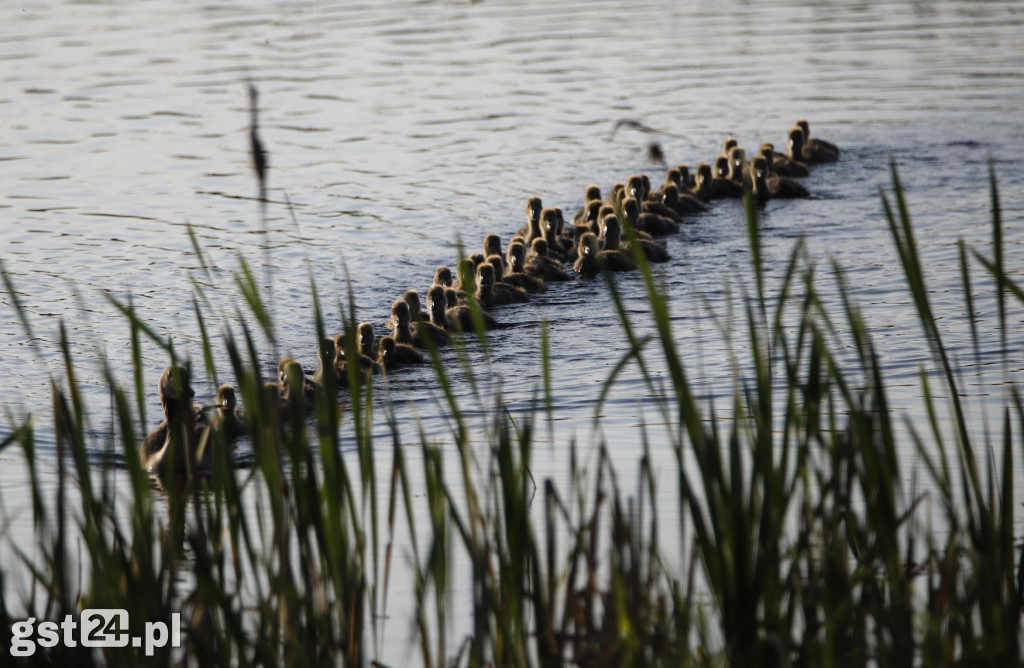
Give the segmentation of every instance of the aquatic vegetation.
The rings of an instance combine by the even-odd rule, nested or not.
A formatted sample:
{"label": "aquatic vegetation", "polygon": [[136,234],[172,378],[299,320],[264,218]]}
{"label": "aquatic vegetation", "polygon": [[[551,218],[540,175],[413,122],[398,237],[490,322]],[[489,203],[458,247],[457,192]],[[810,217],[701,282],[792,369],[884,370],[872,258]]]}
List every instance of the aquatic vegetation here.
{"label": "aquatic vegetation", "polygon": [[[323,391],[282,407],[264,388],[256,340],[275,342],[275,329],[254,276],[242,259],[236,282],[251,317],[221,343],[205,330],[202,287],[195,297],[205,371],[215,378],[212,349],[223,344],[248,422],[250,459],[242,466],[226,443],[216,443],[209,477],[164,476],[157,491],[136,455],[146,422],[140,342],[153,341],[176,366],[182,352],[144,325],[131,305],[114,301],[132,335],[133,386],[126,388],[107,372],[122,470],[96,463],[67,334],[61,331],[66,374],[53,387],[58,474],[53,499],[44,499],[30,422],[15,426],[1,447],[22,449],[31,485],[36,545],[11,545],[33,580],[24,601],[12,594],[9,565],[0,566],[0,630],[10,648],[12,624],[31,614],[54,621],[87,608],[126,609],[134,625],[183,615],[183,648],[160,648],[152,663],[244,664],[368,664],[412,624],[415,660],[425,665],[679,665],[1018,664],[1021,658],[1024,547],[1014,532],[1014,453],[1024,426],[1024,408],[1017,387],[1009,385],[999,425],[981,435],[972,433],[961,398],[961,379],[944,344],[944,324],[935,317],[906,202],[894,167],[892,194],[883,200],[891,235],[931,358],[920,376],[928,423],[895,425],[879,351],[839,267],[841,307],[836,313],[818,296],[815,269],[802,242],[795,244],[784,270],[768,280],[754,201],[746,200],[751,284],[739,283],[745,309],[728,326],[745,339],[729,407],[699,401],[693,372],[682,363],[670,315],[673,305],[628,224],[623,227],[653,315],[654,335],[641,337],[609,276],[626,348],[603,388],[607,397],[627,365],[639,368],[672,440],[679,497],[665,509],[646,445],[635,472],[616,470],[599,442],[595,465],[583,467],[578,443],[569,443],[568,489],[530,473],[535,435],[552,416],[549,332],[540,329],[541,379],[534,411],[513,417],[499,406],[487,415],[466,411],[450,380],[454,368],[464,371],[474,393],[482,393],[463,339],[455,336],[451,355],[424,340],[453,430],[450,445],[399,433],[392,415],[373,408],[384,381],[348,363],[344,378],[323,374]],[[992,254],[960,246],[963,299],[976,357],[991,335],[1007,350],[1012,309],[1024,306],[1024,291],[1005,268],[999,198],[992,173]],[[927,494],[912,483],[897,454],[900,438],[911,438],[930,477]],[[398,541],[408,541],[412,592],[392,588]],[[93,662],[92,648],[38,648],[51,661]],[[357,320],[350,294],[343,342],[347,359],[358,358]],[[106,648],[106,663],[133,663],[144,657],[139,647]],[[980,299],[997,303],[995,322],[974,321]],[[456,591],[466,591],[468,619],[452,619]],[[317,341],[329,338],[312,283]],[[372,426],[382,419],[392,426],[390,444],[376,441]],[[679,546],[661,543],[666,521],[678,522]],[[475,299],[469,301],[479,338],[487,338]],[[302,376],[293,371],[283,381],[301,398]],[[635,493],[624,492],[623,479],[638,481]],[[114,495],[114,476],[131,481]]]}

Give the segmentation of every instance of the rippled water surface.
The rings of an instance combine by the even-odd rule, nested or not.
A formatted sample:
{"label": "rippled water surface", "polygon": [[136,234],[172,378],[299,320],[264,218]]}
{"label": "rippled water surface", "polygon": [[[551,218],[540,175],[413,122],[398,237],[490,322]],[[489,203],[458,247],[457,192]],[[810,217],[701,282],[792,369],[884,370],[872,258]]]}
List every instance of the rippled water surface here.
{"label": "rippled water surface", "polygon": [[[0,170],[0,256],[34,328],[31,338],[17,319],[7,294],[0,295],[0,371],[9,380],[3,400],[6,425],[35,413],[42,457],[53,458],[48,376],[62,377],[57,325],[69,329],[101,448],[109,404],[98,361],[105,358],[116,378],[130,383],[129,329],[106,298],[130,299],[145,322],[199,362],[191,282],[199,281],[214,301],[205,314],[212,332],[234,326],[239,299],[234,280],[240,254],[259,272],[270,257],[272,307],[283,351],[315,366],[310,269],[327,310],[328,327],[339,329],[350,278],[359,317],[383,326],[391,301],[409,287],[425,291],[437,263],[454,264],[458,239],[474,251],[487,231],[509,237],[521,224],[528,195],[575,212],[587,182],[609,185],[641,170],[660,183],[664,169],[647,159],[646,143],[659,140],[670,163],[710,161],[728,133],[750,150],[766,140],[783,147],[787,130],[798,116],[843,148],[841,163],[818,168],[804,181],[812,200],[769,203],[764,215],[766,253],[773,275],[779,275],[795,241],[805,234],[827,299],[835,296],[826,263],[840,262],[876,334],[899,410],[919,416],[917,372],[927,356],[889,239],[878,192],[889,186],[888,161],[900,164],[938,312],[950,329],[952,354],[966,364],[971,353],[958,285],[957,238],[987,251],[990,236],[989,159],[1000,180],[1011,271],[1022,262],[1024,108],[1024,7],[1015,2],[485,2],[38,3],[7,13],[0,35]],[[594,282],[558,285],[529,305],[499,314],[519,326],[496,333],[488,372],[513,408],[528,406],[539,382],[539,322],[550,322],[557,435],[538,459],[539,476],[564,474],[564,444],[572,435],[588,442],[598,392],[625,347],[605,286]],[[741,207],[726,201],[668,241],[673,260],[655,271],[669,288],[678,342],[705,398],[725,402],[732,391],[730,355],[709,313],[724,313],[748,260]],[[408,371],[389,379],[399,429],[444,441],[449,433],[429,371]],[[658,419],[635,372],[628,371],[602,412],[602,434],[631,467],[639,445],[634,425]],[[268,250],[265,256],[254,180],[248,165],[248,80],[260,90],[261,130],[271,161]],[[1003,369],[997,365],[971,381],[976,421],[1002,406]],[[648,326],[640,282],[624,278],[618,282],[642,329]],[[1021,310],[1013,308],[1008,372],[1016,381],[1021,365]],[[4,490],[22,488],[24,465],[10,452],[0,454]],[[142,350],[151,387],[168,359],[150,344]],[[190,224],[212,270],[203,274],[186,231]],[[639,120],[660,134],[611,129],[622,118]],[[199,399],[212,400],[213,382],[200,378]],[[148,398],[150,416],[160,410],[155,389]],[[220,376],[230,368],[222,351],[217,351]],[[268,377],[276,361],[264,345]]]}

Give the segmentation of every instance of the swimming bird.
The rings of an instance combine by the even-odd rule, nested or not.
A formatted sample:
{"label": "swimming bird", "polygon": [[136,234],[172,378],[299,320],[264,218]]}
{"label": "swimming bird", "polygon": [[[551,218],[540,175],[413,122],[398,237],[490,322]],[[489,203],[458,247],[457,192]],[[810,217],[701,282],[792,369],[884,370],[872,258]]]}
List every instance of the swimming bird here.
{"label": "swimming bird", "polygon": [[643,202],[649,199],[652,188],[650,179],[647,173],[642,173],[638,176],[640,176],[643,187],[643,197],[639,201]]}
{"label": "swimming bird", "polygon": [[533,241],[531,247],[532,252],[526,261],[523,270],[526,274],[548,281],[568,281],[572,279],[560,263],[548,256],[548,247],[546,239],[540,238]]}
{"label": "swimming bird", "polygon": [[422,311],[420,296],[417,290],[409,289],[403,292],[402,298],[409,306],[413,324],[424,321],[425,317]]}
{"label": "swimming bird", "polygon": [[266,381],[262,386],[262,390],[260,394],[260,401],[261,413],[269,418],[269,424],[277,445],[284,441],[284,426],[289,418],[289,410],[281,395],[281,389],[278,381]]}
{"label": "swimming bird", "polygon": [[601,265],[598,259],[598,255],[600,251],[600,245],[597,236],[593,233],[588,231],[582,234],[578,243],[577,258],[573,265],[573,268],[575,272],[587,278],[591,278],[601,271]]}
{"label": "swimming bird", "polygon": [[707,202],[712,199],[711,192],[711,183],[713,179],[711,165],[705,162],[698,164],[695,177],[695,187],[692,193],[702,202]]}
{"label": "swimming bird", "polygon": [[[422,348],[426,347],[423,341],[413,333],[411,325],[412,324],[411,311],[408,305],[404,300],[399,299],[392,302],[391,308],[392,338],[398,343]],[[377,358],[376,351],[372,357]],[[361,354],[367,354],[360,350]]]}
{"label": "swimming bird", "polygon": [[572,225],[577,226],[582,225],[587,218],[591,209],[591,204],[595,201],[600,202],[602,198],[600,187],[597,183],[590,183],[585,187],[583,205],[581,209],[577,210],[573,217]]}
{"label": "swimming bird", "polygon": [[314,401],[317,394],[322,391],[322,387],[306,376],[299,362],[292,357],[285,357],[278,361],[278,382],[280,390],[280,396],[284,404],[290,406],[293,401],[302,401],[305,408],[311,411],[314,407]]}
{"label": "swimming bird", "polygon": [[743,185],[745,180],[749,180],[749,164],[746,159],[745,150],[737,146],[731,149],[728,155],[729,161],[729,169],[727,177],[730,180]]}
{"label": "swimming bird", "polygon": [[676,183],[680,188],[681,193],[688,190],[691,194],[696,187],[696,181],[695,176],[691,171],[686,163],[679,163],[674,167],[680,172],[680,180]]}
{"label": "swimming bird", "polygon": [[713,164],[713,173],[715,178],[722,179],[728,179],[729,175],[729,160],[728,156],[720,155],[716,157],[716,158]]}
{"label": "swimming bird", "polygon": [[[525,293],[538,293],[546,290],[544,282],[521,272],[511,273],[504,273],[504,259],[499,255],[490,255],[487,259],[494,269],[496,281],[495,288],[501,291],[512,290]],[[524,303],[530,299],[527,294],[525,300],[516,295],[512,295],[510,300],[520,303]]]}
{"label": "swimming bird", "polygon": [[808,197],[809,193],[803,185],[793,179],[769,173],[766,159],[759,155],[752,163],[752,193],[759,203],[763,204],[772,198],[801,198]]}
{"label": "swimming bird", "polygon": [[[367,322],[363,322],[358,325],[357,329],[359,340],[359,350],[361,354],[372,359],[377,358],[377,349],[375,331],[372,323]],[[411,309],[409,309],[409,320],[412,321]],[[408,303],[403,298],[402,302],[406,304],[408,310]]]}
{"label": "swimming bird", "polygon": [[[392,336],[398,344],[409,345],[426,350],[431,343],[437,347],[446,347],[450,342],[445,328],[424,318],[417,322],[412,321],[411,310],[405,300],[395,300],[392,304],[391,314]],[[436,284],[428,292],[428,300],[435,289],[440,290],[442,296],[444,288]]]}
{"label": "swimming bird", "polygon": [[[499,283],[496,279],[497,273],[493,262],[486,262],[477,267],[477,282],[476,297],[479,303],[485,308],[490,309],[494,306],[529,302],[529,297],[525,292],[505,283]],[[500,265],[500,256],[495,255],[491,257],[496,259]]]}
{"label": "swimming bird", "polygon": [[521,246],[525,249],[526,244],[524,238],[518,235],[514,235],[514,236],[510,238],[508,245],[508,252],[506,252],[506,260],[511,268],[512,258],[512,254],[511,252],[513,245],[517,244]]}
{"label": "swimming bird", "polygon": [[637,266],[633,258],[620,248],[621,228],[618,218],[614,215],[609,215],[602,221],[605,248],[597,253],[599,264],[611,271],[615,272],[636,270]]}
{"label": "swimming bird", "polygon": [[547,242],[548,254],[551,258],[560,262],[565,262],[565,256],[558,236],[559,210],[554,207],[549,207],[542,210],[541,217],[541,228],[543,237]]}
{"label": "swimming bird", "polygon": [[[598,212],[598,225],[596,230],[590,230],[600,237],[602,226],[601,228],[601,223],[607,215],[616,215],[616,208],[613,206],[605,203]],[[625,198],[624,194],[619,200],[619,207]]]}
{"label": "swimming bird", "polygon": [[645,199],[647,192],[645,186],[643,175],[639,174],[634,174],[629,176],[625,185],[623,197],[633,197],[639,201]]}
{"label": "swimming bird", "polygon": [[328,377],[332,377],[336,387],[342,382],[335,372],[335,361],[337,356],[335,342],[333,339],[324,337],[321,341],[317,351],[318,367],[312,377],[313,382],[322,387],[328,387]]}
{"label": "swimming bird", "polygon": [[496,319],[489,313],[476,304],[475,308],[463,303],[459,303],[446,309],[446,316],[453,326],[453,331],[464,332],[474,332],[478,329],[474,310],[478,316],[481,326],[486,330],[498,329],[499,325]]}
{"label": "swimming bird", "polygon": [[795,126],[800,128],[804,134],[804,139],[805,147],[820,158],[817,162],[831,162],[839,160],[840,152],[836,144],[826,140],[811,136],[809,128],[809,124],[806,119],[800,118],[795,122]]}
{"label": "swimming bird", "polygon": [[[402,298],[409,306],[412,321],[414,328],[416,324],[423,321],[427,318],[422,311],[420,296],[417,290],[410,289],[403,292]],[[385,325],[385,329],[390,330],[394,327],[393,317],[389,313],[389,318]]]}
{"label": "swimming bird", "polygon": [[639,204],[641,212],[647,214],[653,214],[670,220],[678,226],[682,216],[674,209],[664,204],[662,200],[662,192],[652,193],[650,181],[647,174],[638,174],[639,188],[632,182],[635,177],[630,177],[630,182],[627,182],[626,195],[634,197]]}
{"label": "swimming bird", "polygon": [[726,137],[723,141],[722,150],[720,155],[728,156],[732,149],[738,146],[738,141],[735,137],[730,135]]}
{"label": "swimming bird", "polygon": [[[624,202],[624,210],[627,222],[634,228],[634,241],[623,240],[618,245],[625,253],[631,253],[631,247],[634,243],[639,246],[649,262],[661,263],[669,261],[670,257],[664,243],[656,241],[637,229],[635,221],[637,211],[634,198],[627,198]],[[608,234],[606,230],[605,235],[607,240]]]}
{"label": "swimming bird", "polygon": [[663,150],[659,142],[649,142],[647,149],[648,157],[651,162],[656,164],[663,165],[665,164],[665,158]]}
{"label": "swimming bird", "polygon": [[531,243],[533,239],[543,236],[541,225],[541,213],[543,208],[541,198],[534,196],[530,196],[527,201],[526,210],[527,224],[518,230],[517,235],[521,236],[527,244]]}
{"label": "swimming bird", "polygon": [[609,194],[604,201],[605,203],[614,207],[620,202],[625,193],[626,184],[621,182],[615,182],[611,188]]}
{"label": "swimming bird", "polygon": [[773,143],[766,142],[761,145],[759,154],[767,159],[769,173],[774,172],[782,176],[793,177],[805,177],[809,175],[809,171],[805,163],[792,159],[785,154],[775,151]]}
{"label": "swimming bird", "polygon": [[578,238],[583,232],[592,231],[595,226],[599,229],[599,213],[601,208],[606,205],[600,200],[591,200],[587,206],[583,216],[578,219],[574,219],[572,230],[574,237]]}
{"label": "swimming bird", "polygon": [[554,207],[556,217],[554,230],[555,236],[555,241],[559,244],[564,256],[569,251],[574,248],[574,242],[570,230],[568,230],[563,211],[561,207]]}
{"label": "swimming bird", "polygon": [[673,208],[680,214],[689,213],[699,213],[708,211],[708,207],[702,202],[691,194],[687,193],[681,194],[677,185],[672,182],[663,186],[662,195],[662,200],[665,205]]}
{"label": "swimming bird", "polygon": [[158,387],[161,404],[164,411],[164,420],[144,438],[139,453],[141,466],[148,470],[155,470],[161,473],[180,473],[193,474],[209,469],[211,453],[206,446],[208,439],[207,428],[208,424],[201,407],[191,401],[195,394],[190,383],[190,372],[186,366],[166,367],[159,380]]}
{"label": "swimming bird", "polygon": [[669,184],[679,185],[681,178],[681,173],[677,167],[671,167],[666,170],[664,181],[660,187],[650,194],[660,196],[664,193],[664,187]]}
{"label": "swimming bird", "polygon": [[451,269],[446,266],[440,266],[436,268],[433,281],[433,284],[445,287],[453,287],[453,277]]}
{"label": "swimming bird", "polygon": [[799,127],[792,127],[788,134],[788,141],[789,147],[788,156],[792,159],[801,160],[808,164],[817,164],[830,162],[834,162],[838,160],[838,154],[829,151],[820,144],[813,147],[807,144],[803,130]]}
{"label": "swimming bird", "polygon": [[360,372],[364,374],[375,374],[380,372],[380,367],[375,360],[359,352],[358,340],[355,346],[354,355],[349,355],[346,342],[346,332],[341,332],[334,337],[336,353],[335,362],[335,372],[343,385],[348,385],[348,368],[350,364],[357,364]]}
{"label": "swimming bird", "polygon": [[412,346],[396,343],[394,338],[391,335],[380,337],[378,349],[378,363],[384,370],[391,370],[405,365],[422,364],[426,361],[422,354]]}
{"label": "swimming bird", "polygon": [[[476,265],[471,258],[464,258],[457,263],[456,272],[456,281],[453,286],[459,293],[471,293],[475,291],[475,269]],[[464,294],[460,294],[461,299]]]}
{"label": "swimming bird", "polygon": [[772,196],[771,191],[767,184],[767,177],[768,173],[767,160],[763,155],[758,155],[752,162],[751,170],[752,178],[751,193],[759,205],[764,205]]}
{"label": "swimming bird", "polygon": [[654,236],[663,236],[676,233],[680,230],[678,223],[670,219],[651,212],[641,212],[639,204],[635,197],[625,197],[622,203],[623,210],[627,218],[636,230],[642,231]]}
{"label": "swimming bird", "polygon": [[743,195],[743,186],[727,179],[717,178],[712,175],[712,167],[707,163],[702,162],[697,167],[697,187],[696,196],[702,201],[739,197]]}
{"label": "swimming bird", "polygon": [[493,287],[495,282],[494,273],[494,268],[489,263],[480,265],[477,269],[476,274],[476,286],[475,296],[479,304],[488,309],[492,308],[497,302],[494,294]]}
{"label": "swimming bird", "polygon": [[590,183],[585,187],[584,198],[584,205],[594,200],[600,201],[602,198],[600,186],[596,183]]}
{"label": "swimming bird", "polygon": [[[483,250],[485,259],[488,259],[492,255],[497,255],[501,258],[503,263],[505,262],[504,258],[504,254],[502,250],[501,239],[499,235],[491,233],[485,236],[483,244]],[[503,269],[507,272],[507,264]]]}
{"label": "swimming bird", "polygon": [[526,257],[524,244],[521,241],[515,240],[510,242],[506,258],[508,264],[511,272],[519,272],[523,271]]}
{"label": "swimming bird", "polygon": [[445,329],[432,323],[426,316],[421,316],[420,320],[413,320],[410,326],[414,338],[419,340],[425,344],[425,348],[429,349],[430,342],[438,348],[446,347],[450,345],[450,337]]}
{"label": "swimming bird", "polygon": [[216,405],[209,415],[209,421],[214,433],[221,435],[225,440],[230,441],[248,432],[248,424],[243,411],[237,407],[236,392],[230,384],[223,384],[218,388]]}
{"label": "swimming bird", "polygon": [[447,332],[456,331],[455,323],[449,319],[446,312],[448,307],[445,288],[439,285],[434,285],[428,290],[427,299],[428,312],[431,324]]}

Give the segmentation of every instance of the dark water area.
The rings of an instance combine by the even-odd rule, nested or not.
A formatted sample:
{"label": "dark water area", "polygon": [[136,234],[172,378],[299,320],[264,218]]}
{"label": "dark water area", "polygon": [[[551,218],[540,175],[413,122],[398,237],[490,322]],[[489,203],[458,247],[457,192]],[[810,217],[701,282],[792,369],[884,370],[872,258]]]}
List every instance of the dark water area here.
{"label": "dark water area", "polygon": [[[55,468],[49,377],[62,378],[58,324],[67,326],[92,417],[99,459],[108,442],[109,399],[100,363],[126,386],[131,382],[129,327],[106,297],[132,303],[142,319],[201,367],[192,280],[212,298],[203,313],[210,332],[238,331],[241,299],[235,284],[240,255],[259,273],[270,258],[271,306],[284,353],[316,367],[310,272],[315,279],[329,328],[339,330],[351,286],[358,317],[383,328],[390,302],[410,287],[425,292],[437,264],[454,265],[459,241],[474,252],[489,231],[508,239],[523,222],[523,206],[531,194],[573,213],[590,181],[603,187],[642,170],[660,183],[664,169],[647,158],[647,142],[659,141],[670,164],[711,160],[730,133],[751,153],[764,140],[783,148],[788,127],[800,116],[843,149],[841,163],[820,167],[804,180],[810,200],[769,202],[762,219],[768,275],[776,281],[801,236],[820,268],[818,288],[826,300],[837,298],[829,262],[842,266],[882,353],[897,412],[921,420],[919,369],[930,360],[889,236],[879,194],[890,187],[890,160],[900,166],[936,311],[948,330],[950,352],[968,379],[970,415],[979,428],[999,414],[1007,387],[1022,371],[1021,310],[1012,307],[1008,352],[989,335],[980,368],[974,361],[959,283],[958,238],[985,254],[990,246],[989,164],[999,178],[1010,272],[1023,263],[1024,105],[1024,7],[1012,2],[507,3],[483,2],[328,3],[39,3],[9,13],[0,32],[0,161],[5,187],[0,202],[0,257],[31,320],[31,338],[20,324],[6,292],[0,295],[0,369],[8,379],[2,432],[34,414],[43,471]],[[478,368],[513,411],[530,408],[540,383],[540,323],[547,320],[551,341],[555,421],[536,462],[537,478],[565,476],[565,443],[606,441],[630,472],[640,451],[637,424],[658,424],[657,399],[629,368],[594,421],[601,385],[627,346],[605,286],[596,281],[557,285],[530,304],[499,313],[513,327],[494,334],[491,357]],[[704,400],[725,410],[734,388],[732,352],[715,319],[738,309],[750,262],[742,209],[738,202],[719,202],[668,242],[673,259],[654,272],[669,291],[677,344]],[[391,375],[377,407],[393,410],[400,433],[450,442],[450,427],[429,369]],[[249,80],[260,88],[261,133],[270,157],[268,235],[263,236],[247,144]],[[0,452],[0,477],[12,531],[31,531],[24,465],[18,452]],[[154,344],[144,345],[148,416],[159,414],[155,381],[169,360]],[[622,277],[617,282],[642,334],[651,328],[640,281]],[[456,384],[472,411],[492,408],[493,392],[474,399],[452,363]],[[198,399],[212,404],[216,381],[199,375]],[[650,428],[654,456],[669,458],[666,436]],[[658,134],[611,128],[622,118],[639,120]],[[211,272],[203,272],[186,233],[191,225]],[[223,347],[214,353],[221,383],[230,369]],[[261,341],[268,378],[277,364],[270,346]],[[996,304],[982,300],[976,308],[991,323]],[[744,338],[732,341],[741,359]]]}

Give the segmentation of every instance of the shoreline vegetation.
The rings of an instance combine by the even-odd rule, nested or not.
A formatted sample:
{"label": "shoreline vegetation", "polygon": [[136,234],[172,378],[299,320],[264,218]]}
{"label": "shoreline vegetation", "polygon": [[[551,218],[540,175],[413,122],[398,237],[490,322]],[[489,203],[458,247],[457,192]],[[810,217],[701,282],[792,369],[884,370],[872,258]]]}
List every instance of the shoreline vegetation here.
{"label": "shoreline vegetation", "polygon": [[[214,447],[209,476],[163,476],[160,501],[138,459],[139,424],[147,425],[141,344],[147,340],[165,349],[170,366],[181,363],[181,352],[146,326],[131,306],[112,300],[131,330],[133,383],[126,389],[107,371],[122,470],[96,465],[66,330],[60,327],[65,377],[51,382],[57,453],[55,498],[43,500],[30,419],[13,430],[0,447],[22,450],[31,487],[35,545],[9,545],[31,577],[28,599],[15,601],[7,565],[0,567],[0,637],[9,657],[13,624],[32,614],[55,621],[89,608],[125,609],[135,628],[181,613],[183,644],[146,657],[140,648],[41,647],[25,663],[279,665],[375,664],[391,636],[415,629],[411,658],[424,665],[855,665],[1020,664],[1024,545],[1015,534],[1014,457],[1024,430],[1024,407],[1017,386],[1008,384],[999,426],[973,434],[961,400],[963,382],[944,345],[942,324],[934,316],[899,176],[892,166],[893,191],[882,198],[891,235],[931,358],[919,374],[925,423],[894,425],[878,350],[839,266],[833,266],[842,305],[830,308],[817,296],[815,269],[801,240],[795,244],[776,289],[766,282],[755,201],[745,198],[752,286],[744,286],[745,350],[730,406],[704,405],[678,353],[669,315],[671,302],[638,243],[631,244],[654,322],[654,334],[639,336],[613,280],[606,274],[626,345],[604,388],[603,401],[621,369],[635,364],[658,403],[659,423],[670,425],[679,503],[665,512],[641,426],[636,494],[625,493],[606,450],[595,442],[596,465],[583,467],[576,443],[569,443],[568,488],[531,474],[534,434],[553,416],[548,328],[540,331],[542,380],[533,412],[512,419],[497,400],[491,414],[468,416],[435,346],[427,354],[453,428],[448,458],[438,444],[399,433],[391,416],[374,414],[380,384],[348,365],[347,392],[327,373],[325,392],[312,395],[312,418],[299,401],[283,413],[267,401],[256,339],[276,340],[266,298],[243,257],[236,282],[247,310],[238,339],[226,333],[224,347],[250,426],[251,466],[235,466],[229,446]],[[1002,224],[995,174],[991,169],[992,254],[959,245],[962,296],[976,361],[993,330],[1008,351],[1009,310],[1024,304],[1024,293],[1004,268]],[[194,302],[206,372],[216,380],[214,337],[204,326],[205,297],[197,284]],[[398,535],[409,541],[412,591],[397,591],[391,580]],[[928,495],[918,491],[897,456],[912,446],[928,474]],[[994,322],[975,322],[978,289],[999,306]],[[454,589],[469,591],[470,621],[451,619]],[[356,322],[351,294],[345,329],[349,357],[355,360]],[[454,360],[480,393],[466,349],[456,341]],[[661,543],[664,516],[673,517],[683,546]],[[372,426],[382,418],[391,426],[391,444],[375,442]],[[6,289],[27,331],[31,325],[5,272]],[[317,340],[327,334],[311,277]],[[114,500],[112,478],[117,474],[131,481]],[[380,453],[390,445],[391,467],[380,467]],[[471,629],[465,638],[452,640],[452,628]],[[622,235],[635,243],[635,231],[627,223]],[[341,449],[343,429],[355,447]],[[896,443],[904,431],[914,443]],[[424,488],[414,491],[413,470]]]}

